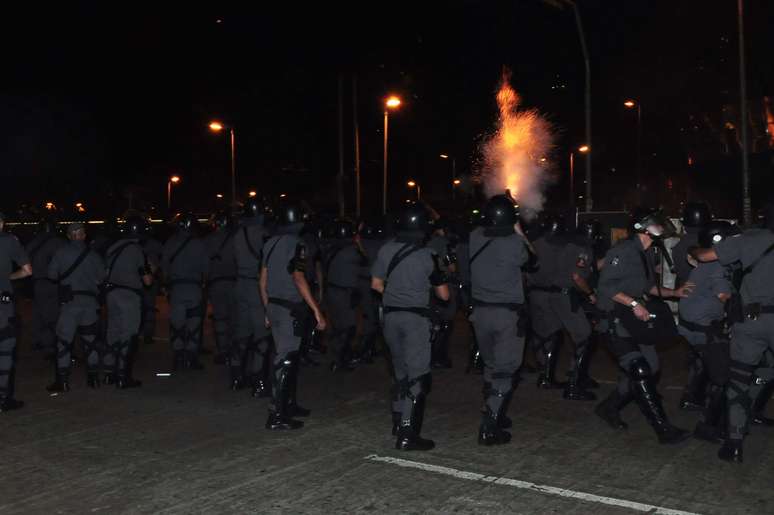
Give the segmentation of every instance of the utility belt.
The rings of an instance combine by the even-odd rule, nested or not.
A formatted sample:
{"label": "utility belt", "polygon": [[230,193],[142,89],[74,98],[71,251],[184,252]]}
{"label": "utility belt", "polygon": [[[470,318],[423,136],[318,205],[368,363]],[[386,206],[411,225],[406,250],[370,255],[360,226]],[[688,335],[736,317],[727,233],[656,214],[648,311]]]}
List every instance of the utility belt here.
{"label": "utility belt", "polygon": [[720,320],[714,321],[709,325],[703,325],[687,321],[681,317],[679,319],[679,325],[692,332],[701,333],[708,336],[720,334],[724,331],[724,322]]}
{"label": "utility belt", "polygon": [[96,292],[84,290],[73,290],[71,285],[59,284],[58,289],[58,297],[60,304],[65,304],[74,300],[74,298],[78,296],[89,297],[93,298],[97,303],[99,300],[99,296]]}
{"label": "utility belt", "polygon": [[426,318],[429,318],[431,314],[429,308],[425,307],[401,307],[383,306],[382,310],[385,315],[390,313],[399,312],[406,312],[413,313]]}
{"label": "utility belt", "polygon": [[133,288],[128,286],[112,283],[105,283],[102,289],[102,293],[106,296],[112,291],[117,290],[125,290],[130,291],[136,294],[142,298],[143,292],[142,288]]}
{"label": "utility belt", "polygon": [[337,284],[331,283],[327,283],[326,287],[330,289],[332,289],[344,291],[351,291],[356,289],[356,287],[355,286],[351,287],[342,286]]}
{"label": "utility belt", "polygon": [[571,312],[576,313],[582,306],[583,298],[578,290],[572,287],[568,287],[564,288],[556,286],[543,287],[541,286],[534,286],[529,288],[529,291],[535,291],[549,293],[566,295],[569,299]]}
{"label": "utility belt", "polygon": [[207,282],[207,286],[209,287],[216,283],[221,282],[235,282],[236,280],[236,276],[221,276],[208,280]]}
{"label": "utility belt", "polygon": [[311,311],[304,301],[298,302],[294,302],[279,298],[273,297],[269,297],[268,300],[269,304],[273,304],[279,306],[288,310],[293,320],[293,332],[295,337],[302,337],[306,336],[307,323],[312,315]]}
{"label": "utility belt", "polygon": [[774,305],[763,305],[759,303],[751,303],[743,306],[743,322],[746,320],[757,320],[761,315],[766,314],[774,314]]}
{"label": "utility belt", "polygon": [[257,281],[259,280],[257,276],[251,276],[240,274],[239,273],[236,277],[236,279],[243,280]]}
{"label": "utility belt", "polygon": [[0,292],[0,304],[11,304],[13,300],[14,296],[12,292],[7,291],[4,291]]}
{"label": "utility belt", "polygon": [[478,307],[503,308],[512,311],[517,312],[523,309],[524,305],[519,303],[506,303],[488,302],[473,298],[472,301],[473,308]]}
{"label": "utility belt", "polygon": [[362,302],[363,295],[361,291],[356,287],[346,287],[332,283],[328,283],[326,288],[333,290],[338,290],[349,294],[349,307],[353,309],[357,308]]}

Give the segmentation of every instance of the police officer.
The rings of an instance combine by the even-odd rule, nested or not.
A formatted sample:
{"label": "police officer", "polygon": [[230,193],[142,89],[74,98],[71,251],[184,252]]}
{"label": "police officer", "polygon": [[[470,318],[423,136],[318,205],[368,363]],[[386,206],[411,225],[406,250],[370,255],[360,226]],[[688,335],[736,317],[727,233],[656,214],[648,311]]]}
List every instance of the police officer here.
{"label": "police officer", "polygon": [[151,267],[154,272],[154,279],[150,285],[143,288],[143,313],[141,325],[141,333],[145,344],[152,344],[155,334],[157,309],[156,305],[161,283],[160,274],[163,249],[162,243],[154,237],[150,224],[146,224],[146,232],[142,234],[140,240],[141,246]]}
{"label": "police officer", "polygon": [[[456,295],[451,295],[447,301],[442,301],[436,297],[432,297],[431,301],[433,324],[431,365],[435,368],[451,368],[452,364],[449,354],[449,345],[453,327],[453,322],[457,310]],[[440,258],[441,271],[450,279],[456,273],[456,267],[457,257],[456,250],[448,235],[448,228],[443,218],[435,221],[433,234],[427,244],[428,248]]]}
{"label": "police officer", "polygon": [[729,310],[732,323],[730,354],[731,361],[730,380],[726,389],[728,408],[728,422],[729,436],[717,455],[724,461],[743,462],[743,440],[748,430],[751,385],[753,374],[767,351],[774,351],[774,204],[769,204],[765,210],[764,228],[749,230],[737,237],[728,238],[718,243],[711,249],[701,249],[693,252],[694,257],[701,262],[719,261],[721,265],[741,264],[741,278],[739,313]]}
{"label": "police officer", "polygon": [[[584,358],[580,363],[575,359],[574,369],[578,377],[578,384],[581,388],[590,389],[599,388],[599,383],[591,377],[589,370],[593,355],[600,341],[604,340],[606,333],[600,323],[600,309],[590,300],[597,300],[587,297],[583,304],[584,309],[591,324],[592,332],[591,338],[588,342]],[[595,291],[597,287],[599,278],[599,265],[603,261],[607,248],[605,248],[606,243],[602,236],[602,224],[597,220],[586,220],[579,223],[577,233],[583,246],[590,250],[590,260],[588,264],[588,274],[586,281],[591,291]]]}
{"label": "police officer", "polygon": [[300,234],[308,217],[308,212],[301,203],[287,199],[279,207],[277,214],[277,227],[275,235],[267,241],[263,248],[263,262],[260,282],[262,299],[266,308],[267,322],[271,328],[276,350],[276,357],[273,364],[273,382],[272,395],[273,401],[265,427],[273,431],[303,428],[303,422],[291,418],[295,416],[307,416],[311,413],[297,404],[298,354],[304,326],[304,318],[308,313],[307,306],[317,322],[317,330],[326,330],[326,321],[306,279],[305,268],[307,261],[306,249]]}
{"label": "police officer", "polygon": [[174,221],[178,231],[163,245],[162,266],[169,297],[170,340],[174,354],[174,370],[186,368],[197,370],[204,369],[198,359],[198,354],[201,341],[201,328],[204,311],[202,292],[202,284],[208,270],[207,253],[202,241],[196,236],[197,220],[192,213],[177,215]]}
{"label": "police officer", "polygon": [[253,196],[245,202],[242,220],[233,237],[234,255],[236,266],[236,283],[234,332],[229,353],[229,362],[232,373],[232,388],[238,387],[248,348],[253,356],[250,362],[250,379],[252,383],[252,395],[256,397],[267,397],[271,395],[271,388],[269,381],[270,357],[269,353],[271,348],[270,333],[265,323],[265,306],[261,297],[259,282],[263,257],[263,246],[268,237],[268,233],[265,227],[270,211],[263,201]]}
{"label": "police officer", "polygon": [[395,379],[398,389],[393,398],[393,432],[397,435],[396,450],[430,450],[435,446],[434,441],[420,437],[424,413],[426,395],[430,392],[431,380],[430,364],[431,354],[429,309],[431,288],[441,300],[449,300],[449,291],[444,274],[440,271],[440,258],[424,245],[430,228],[430,214],[425,206],[417,203],[407,206],[400,215],[397,225],[397,237],[387,242],[380,250],[372,271],[372,286],[382,297],[384,315],[383,330],[385,340],[391,351]]}
{"label": "police officer", "polygon": [[99,334],[99,292],[105,278],[105,265],[102,257],[86,245],[86,235],[85,226],[81,223],[72,223],[67,228],[69,243],[55,252],[48,269],[48,278],[58,284],[58,296],[60,304],[60,310],[56,328],[57,343],[56,380],[47,387],[47,391],[64,393],[70,391],[70,378],[72,345],[77,332],[82,340],[87,358],[87,383],[89,387],[95,388],[99,386],[100,347]]}
{"label": "police officer", "polygon": [[684,208],[682,216],[682,223],[685,232],[681,237],[679,242],[672,248],[672,258],[674,263],[676,278],[675,284],[679,286],[683,284],[687,281],[692,269],[686,258],[689,250],[698,245],[698,235],[702,230],[712,219],[710,209],[708,205],[703,203],[688,203]]}
{"label": "police officer", "polygon": [[50,281],[47,274],[48,267],[55,252],[67,243],[57,232],[56,222],[52,219],[46,218],[39,223],[37,235],[26,245],[26,251],[31,261],[33,272],[32,279],[33,295],[32,328],[34,346],[53,358],[56,354],[56,341],[55,328],[58,316],[59,307],[56,284]]}
{"label": "police officer", "polygon": [[360,303],[360,293],[357,287],[360,268],[368,261],[364,253],[354,239],[355,233],[354,223],[344,220],[335,220],[332,228],[333,240],[323,256],[325,282],[325,306],[331,328],[330,339],[334,357],[330,367],[333,372],[354,371],[352,346],[356,331],[356,312]]}
{"label": "police officer", "polygon": [[[553,298],[561,296],[561,288],[554,286],[554,280],[560,272],[557,257],[565,241],[562,237],[565,232],[564,220],[559,217],[547,216],[542,223],[542,235],[534,241],[534,248],[539,260],[536,266],[529,269],[528,280],[530,318],[532,327],[533,344],[537,357],[542,369],[537,380],[537,387],[545,389],[556,389],[565,386],[555,381],[555,370],[561,344],[563,340],[563,328],[559,314],[554,315]],[[577,333],[584,333],[581,329]]]}
{"label": "police officer", "polygon": [[[679,333],[686,339],[698,361],[681,400],[681,407],[685,408],[688,404],[694,409],[704,411],[704,420],[697,424],[694,434],[697,438],[713,441],[719,440],[721,430],[719,422],[724,402],[726,377],[721,378],[711,372],[718,369],[724,377],[728,367],[728,363],[717,363],[716,353],[707,352],[708,346],[727,341],[724,321],[725,317],[725,304],[734,292],[727,270],[717,262],[705,263],[697,263],[692,257],[687,256],[694,268],[687,279],[695,285],[692,294],[679,302]],[[698,247],[708,249],[726,238],[735,234],[735,228],[728,222],[715,221],[707,223],[698,236]],[[711,380],[710,397],[705,410],[705,382],[697,377],[706,377]]]}
{"label": "police officer", "polygon": [[521,364],[524,352],[524,332],[520,320],[525,299],[522,281],[522,267],[529,262],[531,245],[527,241],[519,224],[518,209],[509,195],[497,195],[490,198],[483,210],[484,217],[483,226],[476,229],[470,235],[470,262],[473,312],[471,318],[484,364],[484,388],[485,408],[479,429],[478,444],[489,446],[509,443],[511,434],[503,429],[508,426],[506,412],[515,384],[515,375]]}
{"label": "police officer", "polygon": [[[3,232],[6,217],[0,212],[0,413],[23,407],[24,403],[15,398],[15,375],[16,341],[15,312],[11,281],[21,279],[29,276],[34,272],[26,252],[15,236]],[[19,267],[14,272],[14,266]]]}
{"label": "police officer", "polygon": [[[322,259],[322,248],[318,228],[310,222],[305,225],[301,235],[307,254],[307,261],[305,267],[306,279],[318,303],[322,304],[324,293],[324,279]],[[312,351],[319,351],[322,335],[316,331],[317,323],[310,310],[307,315],[304,319],[303,334],[299,351],[299,362],[304,365],[311,366],[320,366],[319,362],[311,356]]]}
{"label": "police officer", "polygon": [[358,232],[360,247],[364,253],[366,259],[362,261],[362,265],[359,271],[357,286],[360,296],[362,317],[361,322],[362,337],[359,347],[359,361],[368,364],[372,364],[379,332],[378,317],[378,302],[374,292],[371,288],[371,270],[376,260],[379,251],[385,242],[383,226],[371,220],[361,222]]}
{"label": "police officer", "polygon": [[[234,230],[231,216],[226,212],[222,211],[213,215],[211,219],[212,232],[205,237],[203,241],[207,251],[209,265],[207,287],[207,295],[212,308],[213,331],[216,345],[216,361],[220,361],[219,357],[228,356],[232,351],[232,318],[235,306],[236,265],[234,247]],[[240,366],[242,356],[238,356],[231,364],[235,366],[231,371],[232,388],[238,389],[241,385],[243,372]]]}
{"label": "police officer", "polygon": [[598,306],[606,312],[611,325],[609,348],[618,361],[619,367],[624,373],[620,376],[618,384],[609,397],[595,408],[595,413],[613,427],[622,430],[628,427],[620,418],[620,409],[632,398],[636,401],[641,411],[653,428],[661,444],[676,444],[688,438],[689,433],[670,424],[662,405],[661,398],[656,389],[656,375],[660,369],[655,346],[658,342],[648,339],[647,332],[648,324],[666,328],[664,332],[672,332],[674,324],[668,308],[658,313],[654,319],[647,306],[655,310],[660,306],[654,302],[646,303],[651,297],[672,297],[683,298],[690,293],[692,284],[688,283],[675,290],[657,286],[653,263],[645,253],[664,235],[666,222],[660,214],[651,210],[639,209],[632,215],[631,237],[622,241],[608,252],[601,273],[598,291]]}
{"label": "police officer", "polygon": [[107,272],[104,288],[108,315],[107,326],[107,350],[103,359],[106,372],[104,379],[106,385],[115,382],[117,388],[122,389],[139,387],[142,383],[132,377],[133,363],[136,356],[142,313],[142,303],[143,287],[151,285],[153,272],[140,244],[140,236],[146,232],[146,221],[138,216],[132,216],[125,221],[123,229],[123,237],[111,245],[106,253]]}

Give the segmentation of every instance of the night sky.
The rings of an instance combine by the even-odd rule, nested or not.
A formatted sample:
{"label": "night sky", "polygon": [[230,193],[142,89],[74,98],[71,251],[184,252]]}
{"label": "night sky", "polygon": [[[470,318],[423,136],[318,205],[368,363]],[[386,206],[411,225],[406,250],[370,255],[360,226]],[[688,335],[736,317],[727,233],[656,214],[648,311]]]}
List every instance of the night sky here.
{"label": "night sky", "polygon": [[[428,198],[448,201],[450,163],[437,157],[441,152],[456,156],[460,174],[475,169],[478,141],[493,128],[496,112],[494,94],[504,65],[512,70],[512,82],[528,106],[537,108],[552,120],[560,137],[553,160],[558,182],[549,194],[554,206],[566,199],[566,159],[569,149],[585,142],[583,128],[583,63],[572,11],[558,11],[536,0],[502,2],[482,1],[390,4],[381,11],[361,6],[337,12],[330,4],[244,11],[225,1],[209,10],[158,11],[139,4],[124,4],[119,12],[85,4],[60,12],[9,13],[2,21],[3,80],[0,86],[0,168],[6,184],[0,196],[3,211],[14,212],[23,203],[37,205],[49,199],[64,207],[81,200],[100,215],[116,215],[132,205],[163,209],[167,176],[177,172],[184,180],[175,190],[175,205],[205,211],[217,208],[215,193],[229,194],[228,149],[225,136],[208,132],[207,123],[216,118],[236,127],[239,195],[253,188],[266,195],[303,193],[322,209],[335,208],[335,175],[338,169],[337,79],[344,78],[344,151],[348,209],[352,210],[352,80],[357,79],[365,205],[377,207],[380,196],[383,98],[390,91],[402,96],[406,104],[391,117],[390,143],[393,203],[407,197],[405,178],[417,178]],[[643,102],[643,169],[652,180],[648,201],[672,206],[687,197],[712,196],[718,176],[738,185],[739,158],[712,134],[738,102],[736,1],[580,1],[593,67],[595,195],[598,208],[619,209],[632,185],[635,165],[636,117],[621,104],[630,96]],[[749,99],[758,109],[764,95],[774,96],[773,40],[766,24],[774,12],[770,1],[747,1]],[[771,151],[760,147],[752,162],[761,176],[772,175]],[[721,208],[732,212],[738,201]],[[667,179],[677,186],[669,193]]]}

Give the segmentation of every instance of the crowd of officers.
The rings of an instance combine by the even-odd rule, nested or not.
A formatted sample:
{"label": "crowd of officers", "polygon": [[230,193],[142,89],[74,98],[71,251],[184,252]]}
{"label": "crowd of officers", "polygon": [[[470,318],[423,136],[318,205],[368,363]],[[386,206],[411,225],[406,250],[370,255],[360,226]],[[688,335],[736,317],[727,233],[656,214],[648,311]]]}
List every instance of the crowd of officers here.
{"label": "crowd of officers", "polygon": [[[432,388],[432,368],[451,368],[449,345],[455,319],[469,321],[472,329],[467,371],[478,370],[484,379],[478,442],[488,446],[510,442],[508,408],[523,371],[536,371],[538,388],[560,390],[567,401],[595,401],[598,384],[588,373],[593,348],[603,343],[618,363],[619,380],[609,395],[593,411],[616,431],[628,429],[619,412],[634,400],[662,444],[677,444],[690,436],[721,443],[720,459],[742,462],[742,442],[752,424],[774,425],[763,413],[774,388],[774,209],[766,208],[763,227],[742,232],[733,224],[712,219],[707,205],[691,204],[686,207],[681,236],[659,211],[639,209],[632,213],[628,237],[605,249],[599,222],[587,221],[571,232],[561,218],[543,217],[523,230],[516,203],[508,194],[491,197],[475,219],[449,225],[425,204],[410,204],[393,220],[315,224],[306,205],[286,198],[272,209],[254,197],[248,200],[238,221],[225,212],[214,215],[204,238],[192,213],[174,218],[175,233],[163,244],[154,238],[142,216],[128,216],[118,234],[105,234],[88,242],[84,224],[69,224],[63,239],[52,221],[41,222],[38,233],[23,247],[15,236],[0,231],[0,412],[23,406],[14,396],[16,331],[13,282],[31,275],[33,304],[32,340],[36,348],[48,352],[55,365],[55,379],[46,389],[56,394],[70,391],[74,341],[81,341],[88,386],[114,385],[121,389],[140,387],[132,372],[140,340],[154,341],[158,294],[167,294],[169,307],[169,332],[173,371],[201,370],[202,338],[209,303],[216,349],[215,362],[227,366],[231,390],[249,389],[254,397],[271,397],[267,429],[298,429],[310,412],[297,402],[299,364],[318,365],[317,356],[328,348],[333,373],[350,372],[358,362],[372,363],[382,337],[392,365],[392,431],[400,450],[430,450],[435,443],[421,436],[426,399]],[[690,345],[690,375],[679,408],[703,412],[693,433],[670,424],[657,389],[660,367],[655,345],[679,341],[678,334]],[[561,343],[570,342],[574,349],[566,381],[558,380],[555,372]],[[677,273],[674,289],[663,286],[667,267]],[[664,298],[679,301],[678,324]]]}

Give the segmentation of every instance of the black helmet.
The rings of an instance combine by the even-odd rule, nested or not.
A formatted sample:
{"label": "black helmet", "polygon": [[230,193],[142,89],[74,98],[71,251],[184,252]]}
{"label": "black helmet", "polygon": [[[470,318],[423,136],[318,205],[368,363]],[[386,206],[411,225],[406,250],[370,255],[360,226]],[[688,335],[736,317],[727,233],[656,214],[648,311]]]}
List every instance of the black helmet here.
{"label": "black helmet", "polygon": [[401,232],[420,232],[425,233],[430,229],[431,223],[431,217],[429,212],[425,205],[420,203],[415,202],[407,205],[401,212],[397,220],[397,230]]}
{"label": "black helmet", "polygon": [[186,231],[194,231],[198,224],[198,220],[193,213],[188,212],[186,213],[178,213],[173,219],[173,223],[179,230]]}
{"label": "black helmet", "polygon": [[242,213],[244,217],[249,218],[263,216],[270,217],[272,213],[270,206],[265,202],[257,197],[255,196],[249,198],[244,204]]}
{"label": "black helmet", "polygon": [[38,226],[38,233],[52,233],[56,232],[57,228],[57,224],[55,220],[51,217],[45,217],[39,221]]}
{"label": "black helmet", "polygon": [[641,207],[634,210],[631,217],[631,224],[630,228],[636,233],[646,234],[652,237],[664,237],[671,223],[663,215],[659,210]]}
{"label": "black helmet", "polygon": [[338,239],[350,239],[354,237],[355,233],[355,228],[353,223],[346,220],[338,219],[333,222],[332,227],[332,237]]}
{"label": "black helmet", "polygon": [[597,241],[601,238],[602,232],[602,228],[601,223],[597,220],[583,220],[579,225],[577,231],[579,235],[589,242]]}
{"label": "black helmet", "polygon": [[698,234],[698,242],[700,247],[705,248],[710,248],[715,244],[729,237],[740,234],[739,228],[737,226],[726,221],[714,220],[706,224]]}
{"label": "black helmet", "polygon": [[277,222],[280,226],[284,226],[304,223],[310,220],[310,216],[309,211],[303,203],[298,201],[293,200],[283,199],[276,212]]}
{"label": "black helmet", "polygon": [[559,216],[547,215],[544,219],[542,223],[542,231],[544,235],[549,236],[556,236],[562,234],[566,231],[566,225],[563,217]]}
{"label": "black helmet", "polygon": [[709,206],[704,203],[688,203],[683,210],[682,221],[684,227],[699,228],[703,227],[712,220]]}
{"label": "black helmet", "polygon": [[139,216],[129,216],[125,221],[123,226],[122,231],[131,236],[139,237],[144,234],[147,230],[147,221],[143,218]]}
{"label": "black helmet", "polygon": [[226,229],[230,228],[233,222],[231,216],[228,212],[224,211],[219,211],[210,216],[210,224],[215,230]]}
{"label": "black helmet", "polygon": [[481,214],[482,224],[486,227],[511,227],[519,221],[519,210],[517,205],[506,195],[495,195],[489,199],[485,205]]}

